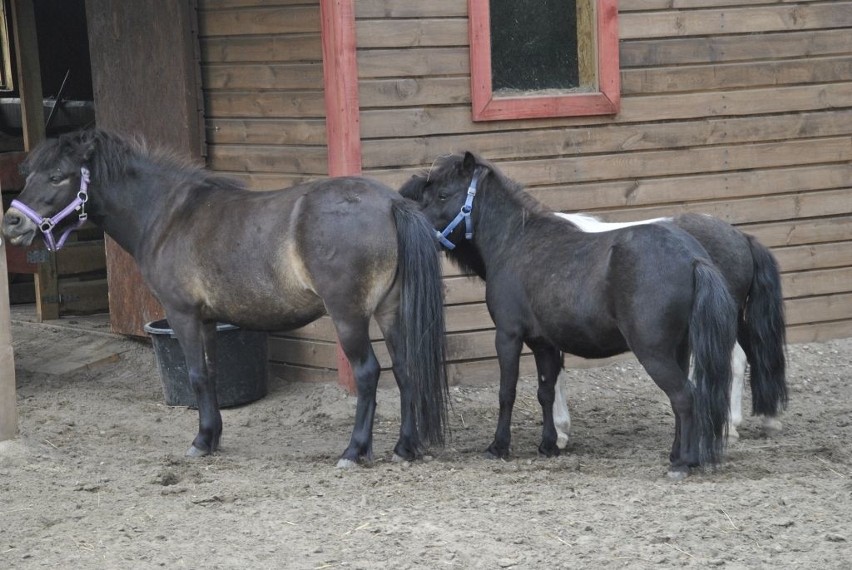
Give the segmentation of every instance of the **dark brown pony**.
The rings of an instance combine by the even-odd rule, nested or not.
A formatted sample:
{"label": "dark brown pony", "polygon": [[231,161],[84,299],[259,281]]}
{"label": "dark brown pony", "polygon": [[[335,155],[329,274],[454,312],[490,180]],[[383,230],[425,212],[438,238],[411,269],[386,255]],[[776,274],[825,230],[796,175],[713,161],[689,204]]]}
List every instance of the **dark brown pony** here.
{"label": "dark brown pony", "polygon": [[[199,430],[187,455],[204,455],[216,451],[223,427],[215,390],[215,323],[221,321],[256,330],[281,330],[300,327],[328,313],[332,319],[342,347],[354,371],[358,394],[355,424],[351,439],[338,464],[345,465],[371,459],[373,423],[380,366],[371,346],[368,325],[373,316],[383,332],[401,395],[402,423],[394,454],[407,460],[423,453],[423,440],[442,444],[446,427],[446,381],[441,272],[431,226],[412,204],[377,181],[356,177],[326,179],[272,192],[248,192],[235,182],[146,149],[144,145],[101,130],[85,130],[45,142],[25,161],[26,187],[3,219],[3,231],[12,244],[29,245],[40,229],[53,245],[52,230],[61,231],[88,216],[135,258],[147,283],[166,310],[168,321],[186,354],[189,376],[198,400]],[[73,220],[54,215],[72,213]]]}

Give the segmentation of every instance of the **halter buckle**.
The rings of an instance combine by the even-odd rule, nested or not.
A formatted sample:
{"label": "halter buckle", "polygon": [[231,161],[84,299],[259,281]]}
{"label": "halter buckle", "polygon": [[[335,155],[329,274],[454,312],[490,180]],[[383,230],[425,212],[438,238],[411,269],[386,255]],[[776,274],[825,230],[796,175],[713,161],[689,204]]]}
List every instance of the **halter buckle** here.
{"label": "halter buckle", "polygon": [[56,224],[53,219],[48,218],[44,218],[39,224],[39,228],[44,234],[50,231],[54,228]]}

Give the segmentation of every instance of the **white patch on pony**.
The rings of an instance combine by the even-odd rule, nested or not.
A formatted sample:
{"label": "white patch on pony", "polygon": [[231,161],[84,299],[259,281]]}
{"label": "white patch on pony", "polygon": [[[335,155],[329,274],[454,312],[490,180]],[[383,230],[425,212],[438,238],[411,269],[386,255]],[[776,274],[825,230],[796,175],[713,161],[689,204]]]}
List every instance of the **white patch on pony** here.
{"label": "white patch on pony", "polygon": [[669,217],[663,217],[637,221],[630,222],[612,223],[602,221],[595,217],[587,214],[581,214],[577,213],[571,214],[554,212],[555,215],[571,222],[581,230],[586,233],[599,233],[633,226],[659,223],[673,220]]}
{"label": "white patch on pony", "polygon": [[728,437],[729,441],[735,441],[739,439],[739,434],[737,428],[742,422],[742,398],[747,360],[746,355],[738,342],[733,349],[731,362],[732,374],[732,382],[730,398],[730,409],[728,429]]}
{"label": "white patch on pony", "polygon": [[568,434],[570,433],[571,421],[568,406],[568,395],[567,376],[564,370],[561,370],[557,379],[555,390],[555,398],[553,408],[553,418],[557,433],[557,445],[559,449],[565,449],[568,442]]}

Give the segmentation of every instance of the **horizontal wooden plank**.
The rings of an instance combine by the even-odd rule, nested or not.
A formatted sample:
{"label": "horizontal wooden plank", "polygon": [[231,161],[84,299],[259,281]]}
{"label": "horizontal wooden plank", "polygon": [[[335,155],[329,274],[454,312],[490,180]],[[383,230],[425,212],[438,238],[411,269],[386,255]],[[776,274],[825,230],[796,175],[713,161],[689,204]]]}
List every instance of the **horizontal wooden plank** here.
{"label": "horizontal wooden plank", "polygon": [[382,19],[359,19],[356,23],[356,30],[358,41],[358,49],[387,48],[428,47],[453,46],[465,46],[469,45],[468,36],[468,25],[467,18],[458,19],[418,17],[414,19],[397,20],[392,22]]}
{"label": "horizontal wooden plank", "polygon": [[750,224],[741,226],[742,230],[754,236],[762,243],[770,247],[822,243],[848,240],[852,234],[852,213],[848,215],[808,220],[799,220],[760,224]]}
{"label": "horizontal wooden plank", "polygon": [[[726,145],[669,150],[649,151],[583,156],[567,156],[517,161],[494,161],[506,175],[526,186],[546,185],[588,182],[618,179],[640,179],[652,177],[685,175],[697,172],[717,172],[825,163],[845,163],[852,159],[852,137],[835,137],[725,146]],[[365,173],[394,186],[399,186],[413,173],[419,173],[420,169],[403,169],[383,170],[365,169]],[[550,207],[563,209],[555,204]]]}
{"label": "horizontal wooden plank", "polygon": [[250,8],[295,5],[305,5],[312,4],[319,5],[319,0],[198,0],[198,10],[203,11],[218,10],[236,8]]}
{"label": "horizontal wooden plank", "polygon": [[622,70],[621,83],[623,96],[681,92],[691,92],[721,87],[726,89],[814,83],[826,83],[848,80],[852,75],[852,54],[822,58],[810,56],[806,58],[783,60],[764,60],[741,63],[690,65],[630,69]]}
{"label": "horizontal wooden plank", "polygon": [[788,300],[785,303],[785,312],[786,322],[790,325],[809,323],[817,323],[823,321],[843,320],[852,319],[852,292],[831,295],[819,296]]}
{"label": "horizontal wooden plank", "polygon": [[208,145],[208,164],[213,170],[259,172],[277,172],[322,175],[328,173],[327,150],[325,146],[303,146],[229,145]]}
{"label": "horizontal wooden plank", "polygon": [[789,299],[831,294],[852,292],[852,266],[833,269],[815,270],[803,272],[787,273],[782,276],[782,290],[785,298]]}
{"label": "horizontal wooden plank", "polygon": [[468,76],[454,77],[429,77],[414,77],[367,79],[360,79],[359,84],[359,95],[362,110],[380,107],[419,106],[450,104],[470,104],[470,80]]}
{"label": "horizontal wooden plank", "polygon": [[[554,209],[566,211],[581,211],[620,208],[676,202],[685,202],[765,195],[769,194],[844,188],[852,176],[852,165],[844,163],[785,168],[760,169],[658,178],[648,178],[601,183],[549,185],[527,189],[531,194]],[[641,219],[637,212],[632,219]]]}
{"label": "horizontal wooden plank", "polygon": [[[325,367],[333,367],[336,360],[336,344],[328,342],[300,340],[272,335],[269,342],[269,361],[289,363],[300,366]],[[448,362],[473,359],[492,358],[496,355],[493,330],[451,333],[447,335],[447,350]],[[383,341],[374,341],[371,345],[382,368],[388,368],[391,364],[389,354]],[[524,347],[523,354],[531,354],[528,349]]]}
{"label": "horizontal wooden plank", "polygon": [[622,69],[637,67],[652,67],[691,64],[701,64],[750,60],[763,60],[848,54],[852,49],[850,36],[847,29],[814,30],[767,34],[751,34],[731,36],[705,36],[686,38],[639,40],[627,40],[620,44],[619,62]]}
{"label": "horizontal wooden plank", "polygon": [[806,245],[789,247],[773,248],[773,253],[777,260],[782,271],[805,271],[841,267],[846,267],[852,265],[852,242],[848,241]]}
{"label": "horizontal wooden plank", "polygon": [[817,112],[791,113],[782,115],[717,118],[658,123],[603,125],[591,130],[587,127],[544,128],[501,132],[422,137],[406,139],[378,139],[366,140],[362,143],[363,165],[369,169],[395,166],[430,165],[436,157],[452,151],[472,150],[493,161],[529,157],[576,155],[595,153],[620,153],[630,151],[668,149],[762,141],[778,141],[802,138],[852,134],[852,108]]}
{"label": "horizontal wooden plank", "polygon": [[677,9],[678,10],[711,8],[728,7],[738,7],[785,3],[791,3],[820,2],[825,0],[620,0],[619,5],[619,13],[628,12]]}
{"label": "horizontal wooden plank", "polygon": [[584,117],[538,121],[488,121],[473,123],[469,106],[417,107],[394,109],[365,109],[361,114],[361,131],[363,139],[412,137],[445,134],[465,134],[542,127],[588,126],[617,123],[649,123],[658,121],[783,113],[813,111],[848,107],[848,101],[852,99],[852,81],[843,83],[688,93],[622,98],[621,112],[613,117]]}
{"label": "horizontal wooden plank", "polygon": [[456,0],[431,0],[427,2],[413,2],[409,0],[356,0],[355,5],[355,14],[357,19],[378,18],[400,18],[467,17],[467,3]]}
{"label": "horizontal wooden plank", "polygon": [[285,363],[274,362],[270,362],[268,368],[269,378],[279,380],[290,382],[334,382],[338,381],[338,373],[336,369],[320,367],[321,368],[298,366]]}
{"label": "horizontal wooden plank", "polygon": [[206,9],[199,11],[199,33],[200,37],[245,35],[256,34],[307,33],[320,32],[320,17],[319,2],[312,6],[298,5],[293,6],[283,5],[268,7],[237,7],[226,9]]}
{"label": "horizontal wooden plank", "polygon": [[320,33],[294,34],[263,36],[242,36],[236,37],[226,36],[201,39],[200,43],[202,63],[264,62],[273,63],[298,62],[322,62],[322,49]]}
{"label": "horizontal wooden plank", "polygon": [[626,12],[619,15],[619,33],[622,40],[637,38],[654,38],[688,36],[709,36],[733,34],[778,32],[796,30],[842,28],[852,27],[852,2],[843,1],[824,3],[779,5],[736,8],[647,12]]}
{"label": "horizontal wooden plank", "polygon": [[207,144],[312,145],[324,145],[326,141],[326,127],[324,119],[312,118],[279,119],[271,118],[249,119],[224,119],[212,118],[206,120]]}
{"label": "horizontal wooden plank", "polygon": [[712,215],[734,224],[746,222],[788,220],[826,216],[836,216],[848,214],[852,209],[852,194],[849,187],[837,190],[775,195],[745,199],[686,203],[608,211],[608,217],[616,221],[652,218],[686,212],[703,213]]}
{"label": "horizontal wooden plank", "polygon": [[321,90],[323,86],[323,69],[321,63],[258,64],[210,64],[202,66],[202,79],[206,89],[250,90],[254,89],[263,90]]}
{"label": "horizontal wooden plank", "polygon": [[506,162],[500,163],[501,170],[508,176],[529,186],[540,184],[550,184],[558,180],[577,182],[623,178],[639,178],[668,175],[679,175],[697,172],[729,171],[750,168],[764,168],[832,162],[846,162],[852,159],[852,137],[839,137],[727,146],[700,147],[683,150],[669,150],[575,157]]}
{"label": "horizontal wooden plank", "polygon": [[65,315],[78,314],[90,314],[107,312],[109,309],[107,280],[105,278],[92,280],[76,280],[60,279],[58,283],[58,290],[60,299],[59,308],[60,313]]}
{"label": "horizontal wooden plank", "polygon": [[852,337],[852,320],[840,320],[813,324],[795,325],[787,328],[787,339],[788,343],[799,343],[822,342],[834,339]]}
{"label": "horizontal wooden plank", "polygon": [[469,51],[467,47],[444,47],[401,50],[397,49],[385,49],[359,50],[357,55],[359,78],[392,77],[402,77],[428,75],[469,75]]}
{"label": "horizontal wooden plank", "polygon": [[82,242],[72,242],[65,245],[56,255],[57,272],[60,276],[87,273],[106,270],[105,249],[103,240]]}
{"label": "horizontal wooden plank", "polygon": [[225,118],[292,118],[296,117],[311,118],[325,118],[325,102],[322,90],[272,91],[213,91],[207,90],[204,95],[206,117]]}

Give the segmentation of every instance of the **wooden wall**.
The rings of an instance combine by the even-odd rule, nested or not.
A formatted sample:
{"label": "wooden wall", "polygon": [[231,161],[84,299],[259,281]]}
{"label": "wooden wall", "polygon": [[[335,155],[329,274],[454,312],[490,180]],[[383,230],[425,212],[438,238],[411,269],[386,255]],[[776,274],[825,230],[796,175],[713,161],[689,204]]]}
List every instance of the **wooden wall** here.
{"label": "wooden wall", "polygon": [[243,179],[252,189],[280,188],[328,173],[327,165],[319,0],[198,0],[200,38],[208,148],[208,164],[210,168]]}
{"label": "wooden wall", "polygon": [[[440,0],[418,3],[401,0],[360,0],[356,3],[364,173],[396,186],[440,154],[467,149],[483,153],[555,210],[596,212],[609,221],[621,221],[686,211],[709,212],[740,226],[770,246],[782,265],[790,341],[796,342],[852,335],[852,28],[852,1],[825,2],[756,0],[620,0],[619,9],[622,110],[616,117],[472,123],[470,116],[466,0]],[[483,305],[481,285],[464,277],[447,277],[449,336],[455,380],[496,376],[491,324]]]}
{"label": "wooden wall", "polygon": [[[852,336],[852,36],[852,0],[830,2],[765,0],[620,0],[619,9],[622,109],[618,116],[527,121],[471,122],[467,0],[356,0],[363,171],[395,187],[442,154],[467,149],[483,153],[555,210],[595,212],[614,222],[688,211],[708,212],[735,223],[770,246],[782,265],[791,342]],[[309,0],[199,0],[209,159],[211,168],[240,176],[257,188],[281,186],[327,173],[318,6]],[[445,265],[452,381],[492,381],[496,376],[492,324],[483,303],[483,286]],[[303,329],[274,337],[271,346],[278,373],[290,379],[336,379],[334,333],[327,317]],[[374,328],[375,347],[384,368],[390,363]],[[521,365],[526,373],[533,369],[529,355]]]}

